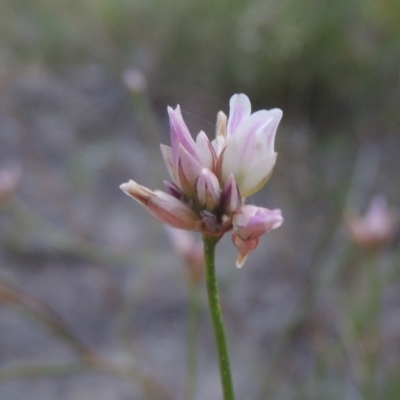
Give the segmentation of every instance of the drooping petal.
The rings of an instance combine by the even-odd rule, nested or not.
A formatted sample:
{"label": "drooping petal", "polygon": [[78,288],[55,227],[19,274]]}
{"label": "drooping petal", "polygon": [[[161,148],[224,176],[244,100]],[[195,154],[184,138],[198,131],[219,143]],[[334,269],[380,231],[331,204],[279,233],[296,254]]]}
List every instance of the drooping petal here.
{"label": "drooping petal", "polygon": [[178,104],[175,110],[168,106],[168,112],[170,121],[171,135],[171,142],[172,154],[174,162],[175,163],[177,155],[177,151],[180,144],[190,154],[195,158],[197,158],[196,151],[195,143],[191,135],[189,130],[186,125],[181,114],[180,106]]}
{"label": "drooping petal", "polygon": [[237,261],[237,266],[240,268],[244,263],[249,252],[256,248],[258,244],[260,236],[272,230],[277,228],[282,224],[283,220],[280,210],[270,210],[250,205],[243,205],[233,213],[233,234],[232,239],[234,244],[240,252]]}
{"label": "drooping petal", "polygon": [[236,94],[231,97],[230,102],[230,109],[227,127],[227,137],[234,135],[237,128],[244,118],[248,117],[251,113],[251,104],[249,98],[244,94]]}
{"label": "drooping petal", "polygon": [[245,241],[235,234],[234,235],[233,233],[232,238],[233,243],[238,250],[239,252],[236,262],[236,264],[237,268],[241,268],[244,264],[246,260],[249,253],[256,248],[259,242],[259,238]]}
{"label": "drooping petal", "polygon": [[153,191],[130,180],[129,182],[125,183],[120,186],[121,190],[144,206],[151,215],[161,222],[175,228],[189,230],[198,230],[199,224],[199,218],[191,208],[176,198],[166,193],[157,190]]}
{"label": "drooping petal", "polygon": [[217,206],[219,205],[220,201],[221,192],[219,183],[217,178],[209,169],[203,168],[200,174],[197,179],[196,184],[196,198],[199,206],[204,208],[209,211],[214,211]]}
{"label": "drooping petal", "polygon": [[233,227],[234,233],[244,240],[255,239],[261,236],[261,235],[279,227],[283,222],[281,211],[280,209],[271,210],[264,208],[251,205],[243,205],[233,214]]}

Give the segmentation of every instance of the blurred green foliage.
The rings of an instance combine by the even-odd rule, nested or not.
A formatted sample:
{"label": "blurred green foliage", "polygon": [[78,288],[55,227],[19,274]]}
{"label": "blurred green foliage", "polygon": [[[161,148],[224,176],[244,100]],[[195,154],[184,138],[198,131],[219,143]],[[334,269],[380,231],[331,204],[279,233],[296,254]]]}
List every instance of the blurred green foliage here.
{"label": "blurred green foliage", "polygon": [[174,0],[166,2],[159,0],[38,0],[31,2],[20,0],[2,0],[0,7],[0,38],[3,55],[7,55],[9,61],[41,62],[54,68],[65,68],[76,63],[100,62],[116,73],[133,64],[146,71],[155,97],[181,96],[196,89],[222,100],[237,90],[249,93],[256,104],[269,102],[312,119],[316,115],[329,115],[334,107],[338,113],[371,111],[398,100],[400,48],[400,2],[396,0],[375,1],[371,0],[304,0],[300,2],[293,0],[222,0],[216,1]]}

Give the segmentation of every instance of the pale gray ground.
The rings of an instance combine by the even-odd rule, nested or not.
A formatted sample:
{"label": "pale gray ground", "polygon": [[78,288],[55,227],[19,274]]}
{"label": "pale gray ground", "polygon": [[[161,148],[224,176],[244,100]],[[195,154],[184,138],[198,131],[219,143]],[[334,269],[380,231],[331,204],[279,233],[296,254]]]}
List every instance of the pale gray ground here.
{"label": "pale gray ground", "polygon": [[[111,360],[123,363],[127,356],[119,340],[122,310],[132,301],[132,308],[128,314],[132,349],[136,365],[162,383],[173,399],[181,399],[185,372],[187,313],[187,291],[182,262],[171,249],[166,233],[146,212],[118,189],[119,184],[132,178],[147,186],[161,188],[162,180],[168,178],[157,145],[138,124],[127,93],[120,82],[113,81],[100,70],[90,66],[60,78],[39,69],[27,68],[2,81],[0,124],[0,161],[15,160],[22,163],[23,176],[18,195],[20,200],[50,225],[31,224],[23,217],[19,224],[5,211],[0,214],[1,268],[23,288],[44,300],[57,312],[80,339]],[[263,238],[241,271],[235,268],[236,253],[228,234],[216,250],[223,308],[227,326],[235,385],[240,400],[262,399],[263,385],[267,383],[268,364],[286,329],[298,315],[304,292],[317,276],[309,270],[313,262],[323,266],[338,244],[329,237],[327,249],[323,242],[326,228],[339,231],[339,245],[343,240],[340,221],[334,216],[336,200],[332,194],[333,189],[343,177],[356,154],[355,148],[334,148],[318,153],[311,144],[306,127],[295,126],[284,120],[277,137],[278,162],[273,177],[266,187],[251,200],[257,205],[281,209],[286,222],[280,229]],[[317,398],[319,386],[326,392],[340,381],[347,398],[356,398],[351,376],[337,376],[338,368],[325,378],[322,386],[315,385],[315,350],[331,337],[337,312],[329,286],[310,309],[305,322],[284,347],[284,351],[272,369],[270,384],[276,388],[269,398],[284,399]],[[139,386],[131,381],[93,372],[86,372],[71,376],[14,380],[0,383],[0,399],[5,400],[138,400],[145,398]],[[46,327],[15,308],[2,305],[0,309],[0,366],[4,368],[35,364],[63,363],[75,360],[76,354],[70,347],[52,335]],[[220,385],[205,292],[203,286],[200,332],[198,399],[216,400],[220,399]],[[400,327],[398,322],[399,300],[397,288],[393,286],[387,291],[385,329],[388,345],[386,362],[397,367],[398,359],[392,355],[399,347]],[[80,254],[60,230],[70,232],[106,253],[123,258],[113,261]],[[395,142],[386,143],[383,168],[389,169],[389,160],[397,155]],[[166,111],[160,110],[159,119],[164,143],[169,143]],[[189,120],[196,131],[201,126],[212,135],[213,115],[209,120]],[[398,198],[398,191],[392,183],[392,196]],[[298,387],[305,391],[299,395]]]}

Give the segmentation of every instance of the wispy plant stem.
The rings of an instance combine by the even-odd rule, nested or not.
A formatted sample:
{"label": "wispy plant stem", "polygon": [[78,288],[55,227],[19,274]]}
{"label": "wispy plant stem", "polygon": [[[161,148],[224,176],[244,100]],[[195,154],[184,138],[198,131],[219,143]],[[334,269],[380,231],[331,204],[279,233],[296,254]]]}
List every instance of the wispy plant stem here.
{"label": "wispy plant stem", "polygon": [[204,249],[204,255],[206,270],[206,280],[209,304],[213,324],[220,369],[221,380],[224,400],[234,400],[234,394],[230,368],[230,364],[224,325],[222,315],[220,304],[217,279],[215,269],[215,247],[219,239],[211,236],[203,235]]}

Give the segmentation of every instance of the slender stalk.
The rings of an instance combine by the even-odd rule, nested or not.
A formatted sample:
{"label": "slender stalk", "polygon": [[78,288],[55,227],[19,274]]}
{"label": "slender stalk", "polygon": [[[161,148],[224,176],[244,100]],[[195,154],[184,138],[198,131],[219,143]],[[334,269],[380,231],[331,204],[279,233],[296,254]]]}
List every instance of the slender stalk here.
{"label": "slender stalk", "polygon": [[224,400],[234,400],[234,394],[230,368],[229,357],[225,332],[219,298],[218,286],[215,269],[215,247],[219,239],[211,236],[203,235],[204,249],[204,255],[206,270],[206,280],[209,304],[213,324],[216,343],[219,362],[220,373]]}
{"label": "slender stalk", "polygon": [[43,365],[37,364],[21,366],[21,367],[8,368],[4,368],[0,369],[0,383],[12,380],[24,379],[39,378],[54,376],[60,377],[61,376],[67,376],[71,375],[78,374],[89,369],[89,368],[85,363],[81,362],[72,363],[61,365]]}
{"label": "slender stalk", "polygon": [[188,278],[189,303],[188,318],[187,356],[187,372],[185,386],[185,400],[191,400],[195,399],[197,367],[198,345],[199,312],[199,284]]}
{"label": "slender stalk", "polygon": [[378,259],[378,254],[369,254],[366,262],[367,288],[363,305],[366,308],[362,316],[361,339],[364,339],[364,346],[362,357],[362,370],[363,388],[365,395],[365,399],[374,399],[379,398],[378,389],[376,381],[377,364],[379,359],[381,340],[379,328],[379,322],[382,298],[383,294],[383,280],[379,270]]}

